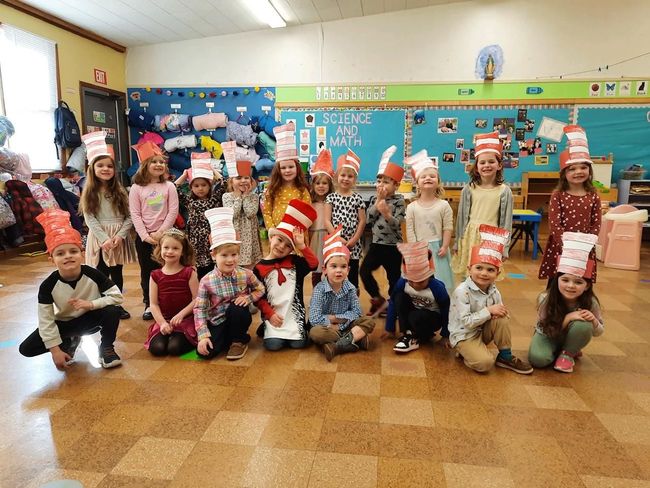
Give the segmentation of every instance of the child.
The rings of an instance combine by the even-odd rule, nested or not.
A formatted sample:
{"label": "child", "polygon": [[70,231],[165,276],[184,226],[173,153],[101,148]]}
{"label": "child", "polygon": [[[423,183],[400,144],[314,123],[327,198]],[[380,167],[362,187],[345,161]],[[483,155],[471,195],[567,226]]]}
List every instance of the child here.
{"label": "child", "polygon": [[[497,132],[476,135],[475,163],[471,169],[470,174],[471,182],[462,189],[456,225],[456,239],[454,245],[454,256],[452,260],[453,273],[466,274],[473,247],[480,242],[478,229],[481,224],[485,224],[505,229],[510,233],[512,225],[513,196],[509,187],[503,183],[502,144]],[[503,253],[504,261],[508,254],[508,245],[504,246]]]}
{"label": "child", "polygon": [[352,284],[347,279],[349,269],[350,251],[346,245],[346,241],[340,237],[341,231],[340,227],[332,234],[327,236],[324,245],[324,273],[326,278],[314,288],[310,304],[309,318],[312,326],[309,336],[313,342],[322,345],[325,356],[329,362],[338,354],[357,351],[361,349],[365,350],[369,349],[369,335],[374,330],[375,324],[374,320],[362,316],[359,299]]}
{"label": "child", "polygon": [[187,222],[189,241],[193,248],[196,258],[197,275],[199,280],[213,269],[214,265],[210,253],[208,240],[210,232],[209,224],[205,216],[205,211],[219,206],[218,198],[212,187],[215,174],[210,165],[209,160],[193,159],[191,163],[191,170],[183,173],[175,182],[177,188],[189,178],[190,196],[178,189],[179,202],[188,210],[188,218]]}
{"label": "child", "polygon": [[341,238],[344,239],[350,252],[348,280],[355,286],[359,294],[359,262],[362,251],[362,244],[361,240],[366,222],[365,206],[362,197],[354,191],[360,168],[360,158],[349,148],[347,154],[341,155],[337,161],[337,191],[326,196],[326,224],[328,232],[333,233],[336,226],[342,225]]}
{"label": "child", "polygon": [[[254,271],[257,277],[265,284],[266,296],[257,303],[264,319],[264,347],[269,350],[277,350],[287,347],[296,349],[306,347],[308,343],[308,328],[303,296],[303,286],[305,275],[317,268],[318,260],[309,247],[305,245],[304,233],[316,218],[316,212],[312,206],[295,198],[289,204],[283,220],[277,227],[269,230],[270,247],[269,254],[256,265]],[[302,256],[291,253],[295,250],[301,252]]]}
{"label": "child", "polygon": [[406,230],[408,242],[416,242],[423,241],[428,243],[429,248],[432,252],[436,271],[436,277],[445,284],[448,294],[454,290],[454,280],[451,268],[451,254],[449,250],[453,228],[453,212],[448,202],[442,198],[444,190],[440,183],[438,167],[428,156],[424,149],[406,160],[406,164],[411,166],[412,175],[417,187],[415,200],[406,207]]}
{"label": "child", "polygon": [[251,161],[237,161],[235,151],[236,143],[233,141],[222,143],[229,178],[227,187],[230,192],[223,195],[223,206],[233,208],[234,214],[234,226],[241,243],[239,264],[250,269],[261,259],[262,253],[257,214],[259,209],[259,195],[253,192],[256,183],[252,176]]}
{"label": "child", "polygon": [[450,343],[456,350],[457,356],[462,357],[466,366],[478,372],[487,372],[494,366],[495,359],[486,346],[493,341],[499,350],[496,361],[496,366],[509,369],[519,374],[529,374],[533,371],[532,367],[512,354],[508,310],[503,304],[501,296],[494,283],[502,265],[502,256],[509,237],[509,231],[482,224],[478,229],[482,240],[480,245],[473,247],[468,267],[468,277],[457,287],[452,296],[449,318]]}
{"label": "child", "polygon": [[[565,231],[578,232],[597,235],[600,231],[601,221],[601,201],[592,183],[593,177],[592,163],[589,153],[586,135],[583,128],[574,124],[564,127],[568,140],[568,148],[560,154],[560,177],[557,189],[552,193],[549,204],[549,236],[540,267],[539,274],[539,279],[548,279],[549,286],[556,273],[557,262],[562,250],[562,236]],[[593,268],[592,282],[596,282],[596,267]],[[595,264],[595,252],[592,251],[591,259]]]}
{"label": "child", "polygon": [[594,293],[592,277],[595,270],[595,262],[590,257],[590,253],[598,239],[597,235],[567,232],[562,235],[563,251],[550,287],[540,295],[538,311],[538,322],[530,346],[528,356],[533,367],[542,368],[554,363],[554,369],[561,372],[572,373],[576,358],[593,337],[602,335],[604,327],[598,299]]}
{"label": "child", "polygon": [[367,213],[367,223],[372,225],[372,241],[359,271],[365,288],[371,299],[371,307],[367,315],[372,316],[386,310],[386,299],[381,295],[377,282],[372,273],[381,266],[386,272],[389,286],[388,295],[392,295],[395,284],[400,277],[401,256],[397,248],[397,244],[402,242],[402,234],[401,225],[404,220],[406,207],[404,197],[396,192],[404,174],[404,168],[390,161],[397,148],[393,145],[383,153],[380,161],[377,176],[377,194],[371,198]]}
{"label": "child", "polygon": [[[115,173],[115,164],[112,146],[106,145],[104,132],[93,132],[82,136],[86,149],[89,166],[84,190],[81,196],[80,210],[89,229],[87,239],[85,264],[95,268],[113,281],[118,288],[123,292],[123,265],[135,261],[136,253],[131,234],[133,225],[129,211],[129,197]],[[130,314],[119,305],[121,313],[120,319],[130,319]]]}
{"label": "child", "polygon": [[248,329],[252,321],[249,305],[259,300],[264,295],[264,286],[250,270],[238,266],[240,240],[236,240],[236,234],[233,225],[233,209],[224,207],[206,211],[206,217],[210,223],[211,233],[211,254],[217,266],[201,280],[194,308],[194,318],[198,339],[197,351],[200,357],[210,359],[227,350],[226,359],[233,360],[243,358],[248,348],[247,344],[250,340]]}
{"label": "child", "polygon": [[103,368],[112,368],[121,364],[120,358],[115,351],[114,344],[120,319],[120,305],[123,299],[121,292],[113,282],[97,270],[82,264],[83,258],[81,235],[71,227],[68,212],[56,209],[49,209],[35,218],[45,230],[45,240],[47,251],[57,270],[51,274],[40,285],[38,296],[38,328],[20,344],[19,351],[23,356],[33,357],[49,351],[57,369],[64,370],[73,359],[82,335],[89,335],[101,329],[101,342],[99,348],[99,360]]}
{"label": "child", "polygon": [[309,245],[315,256],[317,256],[319,263],[317,268],[312,274],[312,286],[314,287],[321,281],[322,275],[323,258],[322,253],[324,239],[327,234],[325,215],[325,201],[327,196],[334,191],[333,180],[334,175],[331,152],[327,149],[323,149],[319,154],[315,164],[311,171],[311,189],[310,194],[312,205],[316,211],[317,216],[309,231]]}
{"label": "child", "polygon": [[275,228],[281,221],[290,200],[299,199],[307,203],[311,203],[308,185],[297,156],[295,136],[295,127],[293,123],[275,127],[273,130],[276,137],[276,163],[271,172],[270,180],[265,192],[263,211],[264,224],[267,229]]}
{"label": "child", "polygon": [[138,157],[141,164],[133,178],[133,183],[129,195],[129,208],[137,234],[136,241],[136,247],[137,255],[140,266],[140,279],[145,310],[142,316],[143,320],[152,320],[153,316],[149,307],[149,283],[151,271],[161,266],[151,258],[155,246],[164,232],[172,227],[178,214],[179,201],[175,186],[165,178],[166,170],[166,160],[157,146],[149,141],[138,146]]}
{"label": "child", "polygon": [[155,322],[150,327],[145,347],[155,356],[179,356],[188,352],[197,346],[196,331],[194,324],[193,309],[198,287],[197,273],[194,269],[194,252],[188,239],[182,231],[173,228],[164,232],[154,251],[153,257],[163,268],[152,271],[150,281],[150,306]]}
{"label": "child", "polygon": [[434,267],[433,255],[426,242],[422,241],[416,243],[398,244],[398,248],[403,257],[402,270],[403,277],[396,283],[389,304],[385,327],[387,332],[395,332],[395,319],[399,316],[399,322],[401,337],[392,349],[398,353],[405,353],[418,349],[419,345],[431,339],[436,331],[440,329],[444,346],[449,347],[448,317],[449,313],[449,296],[443,283],[434,277]]}

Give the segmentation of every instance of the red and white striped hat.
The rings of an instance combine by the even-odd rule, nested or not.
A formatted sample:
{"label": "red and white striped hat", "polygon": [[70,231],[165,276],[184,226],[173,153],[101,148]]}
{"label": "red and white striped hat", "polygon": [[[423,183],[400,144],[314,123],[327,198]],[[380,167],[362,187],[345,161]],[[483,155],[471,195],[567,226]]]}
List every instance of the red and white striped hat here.
{"label": "red and white striped hat", "polygon": [[337,256],[344,257],[348,262],[350,258],[350,251],[345,242],[341,237],[342,225],[339,225],[332,234],[325,236],[323,250],[323,266],[325,266],[330,259]]}
{"label": "red and white striped hat", "polygon": [[83,250],[81,234],[71,226],[69,212],[58,209],[50,208],[35,217],[37,221],[43,228],[45,233],[45,240],[47,252],[50,254],[59,246],[65,244],[72,244],[77,246]]}
{"label": "red and white striped hat", "polygon": [[590,157],[587,138],[585,130],[580,125],[566,125],[563,130],[567,137],[568,143],[567,145],[568,157],[563,163],[561,154],[560,159],[560,168],[563,169],[572,164],[581,163],[592,164],[592,161]]}
{"label": "red and white striped hat", "polygon": [[566,273],[585,278],[591,279],[593,274],[594,263],[593,259],[590,259],[590,254],[598,239],[598,236],[594,234],[588,234],[576,232],[564,232],[562,235],[563,246],[561,255],[558,259],[557,273]]}
{"label": "red and white striped hat", "polygon": [[298,199],[292,199],[289,203],[281,221],[276,228],[271,228],[268,233],[270,237],[276,235],[282,235],[288,238],[293,247],[293,234],[295,227],[305,231],[309,228],[317,217],[317,212],[310,204]]}
{"label": "red and white striped hat", "polygon": [[236,232],[234,227],[233,220],[234,210],[230,207],[220,207],[207,210],[204,214],[208,221],[210,226],[210,251],[219,246],[226,244],[238,244],[242,243],[237,238]]}
{"label": "red and white striped hat", "polygon": [[322,149],[318,155],[317,159],[313,167],[310,172],[310,175],[313,177],[319,174],[323,174],[333,178],[334,173],[333,168],[333,164],[331,151],[327,149]]}
{"label": "red and white striped hat", "polygon": [[510,233],[508,230],[485,224],[480,224],[479,229],[481,240],[480,245],[472,247],[470,266],[479,263],[485,263],[493,265],[499,268],[502,266],[503,255]]}
{"label": "red and white striped hat", "polygon": [[427,280],[434,275],[435,267],[433,257],[430,253],[428,243],[423,241],[408,243],[397,243],[398,249],[402,255],[402,274],[407,280],[417,282]]}
{"label": "red and white striped hat", "polygon": [[298,160],[295,132],[295,126],[292,121],[291,123],[274,127],[273,131],[276,139],[276,163],[289,160]]}
{"label": "red and white striped hat", "polygon": [[106,133],[102,131],[95,131],[81,136],[81,138],[86,147],[86,156],[90,166],[92,165],[97,158],[104,156],[108,156],[114,159],[115,157],[112,145],[108,145],[105,140],[106,136]]}
{"label": "red and white striped hat", "polygon": [[358,177],[361,161],[360,157],[356,154],[350,149],[348,149],[347,153],[340,156],[337,160],[337,170],[341,170],[343,168],[349,168],[353,170]]}
{"label": "red and white striped hat", "polygon": [[381,157],[378,170],[377,176],[383,175],[388,177],[394,180],[399,184],[404,176],[404,168],[396,163],[390,161],[390,159],[395,153],[397,149],[396,145],[392,145],[384,151]]}
{"label": "red and white striped hat", "polygon": [[411,167],[411,173],[413,178],[417,183],[417,180],[421,174],[425,169],[433,169],[438,170],[438,165],[428,157],[427,149],[423,149],[417,153],[405,159],[404,164]]}
{"label": "red and white striped hat", "polygon": [[191,162],[191,168],[189,172],[189,179],[190,183],[195,179],[199,178],[203,178],[209,181],[211,184],[214,178],[214,173],[211,166],[209,158],[207,161],[202,159],[193,159]]}
{"label": "red and white striped hat", "polygon": [[476,135],[475,154],[475,160],[480,155],[484,153],[491,153],[496,154],[500,157],[502,156],[503,148],[503,144],[497,132],[490,132],[492,133],[480,134]]}
{"label": "red and white striped hat", "polygon": [[236,153],[237,146],[235,141],[229,141],[221,143],[221,144],[229,178],[248,176],[252,176],[252,165],[251,161],[237,160]]}

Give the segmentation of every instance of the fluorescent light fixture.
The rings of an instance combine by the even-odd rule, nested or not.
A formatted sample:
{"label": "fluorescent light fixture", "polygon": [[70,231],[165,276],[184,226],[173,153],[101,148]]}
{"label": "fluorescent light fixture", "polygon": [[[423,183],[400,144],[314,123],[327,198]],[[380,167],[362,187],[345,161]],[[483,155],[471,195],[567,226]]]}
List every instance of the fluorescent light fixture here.
{"label": "fluorescent light fixture", "polygon": [[252,12],[259,21],[268,25],[272,28],[277,28],[286,27],[286,23],[271,3],[270,0],[243,0],[248,9]]}

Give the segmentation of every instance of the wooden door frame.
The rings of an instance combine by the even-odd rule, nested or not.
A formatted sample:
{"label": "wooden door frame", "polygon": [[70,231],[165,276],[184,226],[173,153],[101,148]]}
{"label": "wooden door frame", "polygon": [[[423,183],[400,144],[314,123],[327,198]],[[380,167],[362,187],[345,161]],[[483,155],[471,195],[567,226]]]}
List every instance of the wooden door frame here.
{"label": "wooden door frame", "polygon": [[80,106],[81,108],[81,119],[82,125],[81,132],[83,133],[86,126],[84,104],[84,97],[83,88],[87,88],[99,91],[105,92],[110,95],[113,95],[124,99],[125,106],[129,107],[127,102],[126,93],[111,89],[100,85],[96,85],[81,81],[79,83]]}

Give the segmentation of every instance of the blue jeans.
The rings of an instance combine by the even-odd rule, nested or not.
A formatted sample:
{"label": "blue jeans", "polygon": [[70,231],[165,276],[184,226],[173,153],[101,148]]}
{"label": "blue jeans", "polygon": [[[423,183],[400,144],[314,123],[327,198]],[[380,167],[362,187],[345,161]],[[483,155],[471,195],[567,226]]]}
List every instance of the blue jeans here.
{"label": "blue jeans", "polygon": [[281,349],[287,347],[294,349],[298,349],[306,347],[308,344],[309,340],[308,338],[297,340],[292,340],[277,338],[269,338],[264,340],[264,346],[267,350],[276,351]]}

